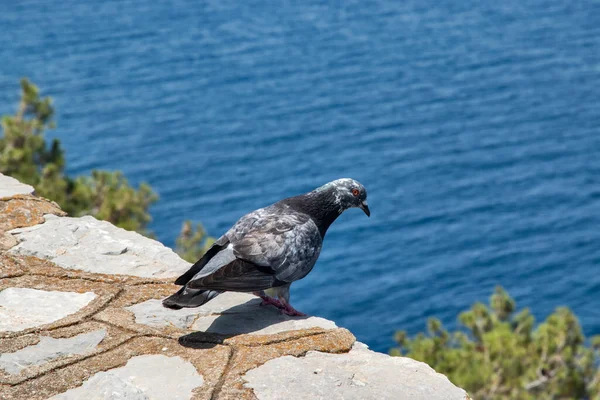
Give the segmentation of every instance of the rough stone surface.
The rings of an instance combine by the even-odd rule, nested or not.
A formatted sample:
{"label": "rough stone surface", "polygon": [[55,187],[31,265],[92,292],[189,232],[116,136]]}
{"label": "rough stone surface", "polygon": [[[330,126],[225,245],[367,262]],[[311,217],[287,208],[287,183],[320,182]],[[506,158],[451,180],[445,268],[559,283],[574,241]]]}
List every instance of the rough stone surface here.
{"label": "rough stone surface", "polygon": [[42,342],[43,338],[62,339],[67,339],[93,332],[107,332],[101,341],[95,346],[89,348],[81,354],[65,351],[55,357],[45,357],[42,363],[28,365],[16,374],[9,373],[4,369],[0,368],[0,384],[16,385],[28,380],[41,376],[55,369],[67,366],[81,360],[110,350],[132,339],[133,335],[110,325],[106,325],[96,322],[82,322],[72,325],[48,330],[36,331],[26,334],[0,339],[0,353],[2,358],[6,356],[13,357],[29,347],[33,347]]}
{"label": "rough stone surface", "polygon": [[10,374],[19,374],[22,370],[32,366],[42,365],[60,357],[67,355],[88,353],[94,349],[106,335],[106,330],[104,329],[78,335],[71,338],[67,338],[55,339],[51,337],[42,336],[38,344],[28,347],[12,353],[5,353],[0,355],[0,369],[3,369]]}
{"label": "rough stone surface", "polygon": [[0,278],[8,278],[17,276],[22,275],[25,273],[23,266],[16,260],[12,257],[9,256],[5,253],[0,253]]}
{"label": "rough stone surface", "polygon": [[262,335],[273,334],[288,331],[306,329],[316,327],[331,329],[338,327],[331,321],[316,317],[298,318],[281,314],[274,307],[260,307],[260,300],[253,296],[241,293],[224,293],[205,305],[195,309],[170,310],[162,307],[161,300],[153,299],[124,308],[134,313],[136,323],[160,328],[166,326],[174,326],[178,328],[227,335],[251,334]]}
{"label": "rough stone surface", "polygon": [[279,342],[250,347],[243,345],[238,347],[230,364],[230,368],[225,375],[223,384],[220,393],[224,399],[256,399],[252,389],[244,387],[245,382],[242,377],[246,372],[263,364],[271,359],[287,355],[297,357],[302,356],[309,351],[313,350],[331,353],[346,353],[350,351],[356,338],[346,329],[336,329],[305,334],[301,334],[297,337],[289,337]]}
{"label": "rough stone surface", "polygon": [[17,240],[11,235],[6,233],[0,233],[0,251],[9,249],[17,244]]}
{"label": "rough stone surface", "polygon": [[56,204],[45,199],[36,197],[29,195],[19,195],[14,197],[0,200],[0,234],[16,228],[27,227],[45,222],[44,215],[55,215],[62,216],[67,215]]}
{"label": "rough stone surface", "polygon": [[89,292],[84,293],[64,292],[55,292],[24,288],[8,288],[0,291],[0,331],[18,331],[33,327],[51,323],[76,312],[85,306],[97,296],[93,293]]}
{"label": "rough stone surface", "polygon": [[144,400],[148,399],[163,400],[169,400],[190,399],[194,389],[203,385],[204,380],[191,363],[179,357],[169,357],[162,355],[145,355],[131,358],[124,367],[114,369],[94,375],[81,386],[50,398],[56,400],[72,400],[102,398],[107,399],[134,399]]}
{"label": "rough stone surface", "polygon": [[190,264],[181,259],[170,249],[156,241],[145,237],[137,233],[118,228],[105,221],[99,221],[90,216],[79,218],[68,218],[46,217],[46,223],[32,227],[13,230],[9,232],[15,236],[19,244],[9,251],[14,254],[28,255],[51,260],[60,267],[104,274],[123,274],[144,277],[154,277],[161,278],[178,276],[189,268]]}
{"label": "rough stone surface", "polygon": [[[40,376],[24,381],[18,385],[10,386],[0,386],[0,399],[5,400],[40,400],[49,398],[82,386],[90,378],[101,371],[108,371],[125,366],[130,359],[143,355],[162,355],[168,357],[178,357],[192,364],[199,375],[203,377],[204,384],[195,388],[190,399],[210,400],[230,357],[231,351],[225,346],[206,346],[191,350],[180,345],[175,340],[153,337],[139,337],[128,341],[108,351],[99,353],[94,356],[82,359],[65,367],[53,369]],[[117,390],[114,396],[107,399],[120,398]],[[89,399],[105,398],[89,396]],[[159,375],[157,380],[163,382]]]}
{"label": "rough stone surface", "polygon": [[437,373],[428,365],[411,359],[399,357],[391,357],[359,347],[346,354],[329,354],[311,351],[301,358],[286,356],[271,360],[259,367],[248,372],[243,378],[247,382],[245,386],[253,389],[259,400],[294,399],[331,399],[350,400],[387,399],[408,400],[417,399],[440,400],[464,400],[468,397],[465,391],[456,387],[444,376]]}
{"label": "rough stone surface", "polygon": [[0,177],[0,194],[7,193],[10,197],[0,197],[0,400],[85,399],[192,399],[207,400],[306,399],[467,399],[466,394],[426,365],[406,358],[394,358],[369,351],[348,331],[321,317],[285,317],[272,306],[261,307],[255,295],[228,292],[196,309],[169,310],[162,307],[161,300],[179,288],[171,281],[190,266],[158,242],[89,217],[69,218],[53,203],[14,188],[13,181]]}
{"label": "rough stone surface", "polygon": [[30,185],[24,184],[13,178],[0,173],[0,198],[10,197],[21,194],[31,194],[34,192],[34,188]]}
{"label": "rough stone surface", "polygon": [[188,329],[198,317],[197,309],[184,308],[180,310],[170,310],[162,307],[161,300],[156,299],[152,299],[144,302],[127,307],[124,309],[134,313],[135,317],[135,323],[147,325],[154,327],[174,326],[181,329]]}
{"label": "rough stone surface", "polygon": [[267,335],[296,330],[307,329],[317,327],[328,329],[333,329],[337,327],[334,322],[318,317],[291,317],[280,314],[278,310],[266,307],[262,307],[257,310],[247,313],[215,315],[204,317],[198,317],[191,327],[193,330],[226,335],[237,335],[241,334],[262,335]]}
{"label": "rough stone surface", "polygon": [[[10,278],[0,279],[0,295],[5,289],[16,288],[20,288],[33,289],[44,292],[70,292],[76,294],[84,294],[91,291],[95,296],[89,303],[75,312],[48,324],[42,325],[38,325],[18,331],[14,331],[8,330],[4,331],[0,328],[0,338],[15,337],[21,335],[42,330],[51,330],[66,326],[80,323],[106,306],[122,289],[112,284],[98,282],[82,279],[58,279],[54,277],[42,276],[26,273],[23,275]],[[51,308],[52,304],[46,304],[46,307]],[[0,347],[4,341],[0,340]]]}

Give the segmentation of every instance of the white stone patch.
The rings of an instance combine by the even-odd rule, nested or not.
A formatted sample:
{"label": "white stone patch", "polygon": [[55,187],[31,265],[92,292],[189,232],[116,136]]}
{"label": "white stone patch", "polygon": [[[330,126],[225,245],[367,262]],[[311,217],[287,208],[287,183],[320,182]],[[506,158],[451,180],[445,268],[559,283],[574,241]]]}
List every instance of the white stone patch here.
{"label": "white stone patch", "polygon": [[6,175],[0,174],[0,198],[9,197],[21,194],[30,194],[34,192],[34,188],[31,186],[20,182],[16,179]]}
{"label": "white stone patch", "polygon": [[93,292],[80,293],[72,292],[48,291],[26,288],[8,288],[0,291],[0,331],[18,331],[37,326],[48,324],[63,318],[78,311],[97,297]]}
{"label": "white stone patch", "polygon": [[38,344],[26,347],[13,353],[0,354],[0,369],[3,369],[10,374],[18,374],[24,369],[34,366],[42,365],[63,356],[86,354],[94,350],[98,344],[102,341],[106,334],[106,330],[103,329],[81,334],[70,338],[62,338],[56,339],[49,337],[41,337]]}
{"label": "white stone patch", "polygon": [[175,310],[164,308],[161,300],[153,299],[124,308],[134,313],[136,323],[161,328],[167,326],[174,326],[181,329],[190,329],[227,335],[246,334],[272,334],[286,331],[320,327],[326,329],[332,329],[337,327],[334,322],[318,317],[292,317],[281,314],[278,310],[271,306],[260,307],[261,300],[254,295],[242,293],[227,292],[218,296],[201,307],[195,308],[184,308],[180,310]]}
{"label": "white stone patch", "polygon": [[337,328],[336,324],[332,321],[318,317],[293,317],[281,314],[278,310],[271,307],[263,307],[257,306],[256,310],[248,313],[215,315],[198,318],[191,327],[192,330],[229,335],[247,334],[260,335],[266,335],[295,330],[301,330],[317,327],[325,329],[332,329]]}
{"label": "white stone patch", "polygon": [[135,314],[135,323],[161,328],[167,326],[173,326],[182,329],[187,329],[195,320],[198,316],[198,309],[190,308],[185,308],[178,310],[168,309],[162,306],[162,300],[151,299],[125,308],[127,310]]}
{"label": "white stone patch", "polygon": [[17,229],[10,231],[20,243],[11,249],[11,254],[30,255],[50,260],[64,268],[81,270],[96,273],[131,275],[142,277],[155,277],[160,278],[175,277],[187,271],[191,265],[177,256],[171,249],[156,241],[145,237],[137,233],[118,228],[106,221],[99,221],[90,216],[77,218],[45,216],[46,222],[33,228]]}
{"label": "white stone patch", "polygon": [[368,400],[390,399],[403,400],[463,400],[467,398],[464,390],[455,386],[443,375],[437,373],[425,363],[402,357],[394,357],[370,351],[362,344],[354,347],[348,354],[329,354],[311,351],[304,357],[298,358],[291,356],[286,356],[271,360],[259,367],[249,371],[242,377],[247,382],[245,386],[252,389],[259,400],[297,399]]}
{"label": "white stone patch", "polygon": [[185,308],[178,310],[168,309],[162,306],[162,300],[153,299],[124,308],[134,313],[136,323],[148,325],[154,327],[174,326],[183,329],[188,329],[199,316],[206,316],[214,314],[251,312],[259,307],[260,300],[255,296],[244,293],[227,292],[218,296],[202,306],[195,308]]}
{"label": "white stone patch", "polygon": [[193,389],[202,386],[204,382],[203,377],[197,371],[192,364],[179,357],[170,357],[163,355],[144,355],[131,358],[125,366],[96,374],[84,382],[82,386],[67,391],[50,399],[57,400],[104,399],[151,400],[187,400],[191,398]]}

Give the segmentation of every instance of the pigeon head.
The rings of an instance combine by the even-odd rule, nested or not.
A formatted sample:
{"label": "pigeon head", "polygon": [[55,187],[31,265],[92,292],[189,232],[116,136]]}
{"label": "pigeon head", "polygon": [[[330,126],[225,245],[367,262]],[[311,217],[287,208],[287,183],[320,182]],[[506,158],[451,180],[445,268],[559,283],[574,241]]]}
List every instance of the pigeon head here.
{"label": "pigeon head", "polygon": [[344,178],[332,181],[316,189],[316,192],[322,192],[324,191],[331,192],[334,197],[336,204],[339,208],[340,213],[349,208],[361,208],[367,216],[370,216],[370,212],[367,201],[367,192],[363,185],[357,181],[349,178]]}

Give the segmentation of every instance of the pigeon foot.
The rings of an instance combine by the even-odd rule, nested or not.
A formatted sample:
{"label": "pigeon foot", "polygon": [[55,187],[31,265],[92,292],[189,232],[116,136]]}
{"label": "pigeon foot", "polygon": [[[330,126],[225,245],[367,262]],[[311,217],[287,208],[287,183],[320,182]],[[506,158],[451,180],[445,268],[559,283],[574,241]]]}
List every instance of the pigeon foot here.
{"label": "pigeon foot", "polygon": [[280,312],[287,315],[292,316],[307,316],[307,314],[298,311],[294,308],[289,303],[282,301],[284,307],[280,309]]}
{"label": "pigeon foot", "polygon": [[278,308],[279,309],[283,309],[284,305],[278,300],[277,299],[262,293],[257,292],[259,293],[253,293],[262,299],[262,301],[259,306],[263,306],[272,305]]}
{"label": "pigeon foot", "polygon": [[283,309],[284,307],[281,303],[281,302],[276,299],[272,297],[267,296],[266,298],[262,298],[262,303],[261,301],[260,306],[263,306],[272,305],[280,309]]}

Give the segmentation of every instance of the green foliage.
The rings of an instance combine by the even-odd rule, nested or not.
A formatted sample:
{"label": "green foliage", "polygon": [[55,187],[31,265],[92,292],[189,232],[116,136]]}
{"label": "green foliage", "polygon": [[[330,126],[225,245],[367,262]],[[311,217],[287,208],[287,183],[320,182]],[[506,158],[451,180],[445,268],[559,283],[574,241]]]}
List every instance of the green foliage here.
{"label": "green foliage", "polygon": [[198,223],[194,228],[190,220],[184,222],[179,236],[176,241],[176,252],[184,259],[189,262],[196,262],[210,247],[214,242],[213,238],[208,236],[202,225]]}
{"label": "green foliage", "polygon": [[21,181],[34,185],[38,185],[46,179],[51,179],[57,175],[61,175],[64,168],[64,155],[57,140],[55,140],[48,150],[43,135],[44,130],[53,127],[52,119],[54,112],[50,98],[41,99],[37,88],[24,78],[21,82],[22,97],[15,115],[2,117],[3,136],[0,140],[0,171]]}
{"label": "green foliage", "polygon": [[433,318],[428,321],[428,334],[419,334],[413,339],[408,339],[405,332],[397,332],[395,339],[399,346],[391,350],[391,355],[404,355],[427,363],[437,371],[446,375],[455,384],[466,389],[476,399],[517,399],[522,400],[545,399],[600,399],[600,372],[598,368],[600,344],[600,336],[593,337],[588,347],[576,316],[568,308],[560,307],[535,329],[535,319],[527,308],[515,314],[516,303],[503,288],[497,287],[490,300],[489,307],[481,303],[474,304],[471,309],[460,314],[459,321],[467,330],[452,332],[445,330],[439,320]]}
{"label": "green foliage", "polygon": [[[65,174],[65,157],[59,141],[55,138],[48,147],[44,137],[44,130],[54,128],[53,118],[54,110],[50,97],[41,98],[37,87],[25,79],[21,79],[21,98],[15,115],[2,116],[2,136],[0,136],[0,172],[34,186],[37,194],[57,202],[63,210],[73,216],[90,215],[102,220],[106,220],[124,229],[137,231],[148,236],[153,235],[146,229],[151,219],[149,207],[159,199],[148,184],[142,183],[137,189],[131,186],[124,175],[119,171],[92,171],[91,176],[82,176],[72,179]],[[193,232],[190,222],[189,230],[184,230],[182,237],[177,239],[178,249],[183,257],[189,260],[203,252],[212,239],[208,237],[199,224]]]}
{"label": "green foliage", "polygon": [[151,220],[148,209],[158,198],[149,185],[142,183],[137,190],[131,187],[126,179],[120,171],[111,172],[105,171],[92,171],[91,176],[83,176],[76,179],[73,188],[71,200],[66,209],[67,212],[79,215],[84,214],[90,214],[100,219],[109,221],[116,225],[128,230],[135,230],[148,235],[145,227]]}

